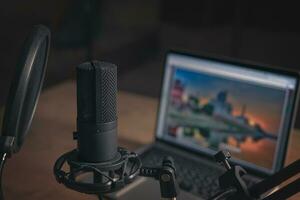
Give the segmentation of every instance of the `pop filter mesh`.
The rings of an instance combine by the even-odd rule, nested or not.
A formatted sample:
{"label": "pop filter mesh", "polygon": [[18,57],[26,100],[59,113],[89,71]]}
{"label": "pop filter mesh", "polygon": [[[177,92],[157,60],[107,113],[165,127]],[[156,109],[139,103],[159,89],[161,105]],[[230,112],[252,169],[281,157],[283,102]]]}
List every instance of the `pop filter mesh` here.
{"label": "pop filter mesh", "polygon": [[15,142],[13,148],[13,152],[16,152],[20,149],[27,134],[33,118],[39,95],[42,87],[45,74],[50,42],[50,32],[48,28],[38,24],[33,30],[25,42],[19,59],[14,77],[10,88],[5,110],[4,119],[3,118],[2,136],[9,136],[15,138]]}
{"label": "pop filter mesh", "polygon": [[45,68],[43,67],[39,67],[45,65],[47,53],[47,42],[43,41],[38,51],[37,52],[36,57],[33,63],[30,77],[28,85],[28,91],[25,97],[24,104],[21,117],[20,119],[23,123],[20,124],[20,128],[19,133],[20,131],[18,142],[21,146],[30,127],[32,118],[33,118],[33,112],[35,112],[36,107],[36,103],[38,100],[39,94],[43,84],[44,76],[44,72]]}

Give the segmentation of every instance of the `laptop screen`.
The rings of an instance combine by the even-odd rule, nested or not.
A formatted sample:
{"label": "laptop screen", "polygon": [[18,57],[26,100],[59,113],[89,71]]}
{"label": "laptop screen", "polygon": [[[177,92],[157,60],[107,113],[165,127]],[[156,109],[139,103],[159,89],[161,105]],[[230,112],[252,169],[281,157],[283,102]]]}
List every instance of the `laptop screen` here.
{"label": "laptop screen", "polygon": [[166,65],[157,129],[157,137],[167,141],[195,151],[213,155],[220,150],[230,150],[234,162],[267,173],[271,173],[279,169],[282,164],[291,123],[298,81],[297,76],[279,74],[269,70],[247,67],[240,64],[234,64],[203,58],[173,53],[169,53],[166,59]]}

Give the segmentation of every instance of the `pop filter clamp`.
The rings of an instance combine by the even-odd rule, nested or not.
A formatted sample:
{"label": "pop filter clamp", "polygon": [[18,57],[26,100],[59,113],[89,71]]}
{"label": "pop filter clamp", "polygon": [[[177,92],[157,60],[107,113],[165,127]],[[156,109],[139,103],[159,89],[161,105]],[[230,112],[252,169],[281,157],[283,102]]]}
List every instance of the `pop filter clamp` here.
{"label": "pop filter clamp", "polygon": [[42,86],[44,80],[47,62],[50,43],[50,32],[48,28],[42,25],[36,25],[33,29],[29,36],[25,41],[21,54],[18,61],[15,74],[9,92],[4,114],[2,130],[0,138],[0,154],[1,158],[0,169],[1,172],[0,199],[3,200],[2,185],[2,172],[6,159],[19,151],[30,128],[35,111]]}

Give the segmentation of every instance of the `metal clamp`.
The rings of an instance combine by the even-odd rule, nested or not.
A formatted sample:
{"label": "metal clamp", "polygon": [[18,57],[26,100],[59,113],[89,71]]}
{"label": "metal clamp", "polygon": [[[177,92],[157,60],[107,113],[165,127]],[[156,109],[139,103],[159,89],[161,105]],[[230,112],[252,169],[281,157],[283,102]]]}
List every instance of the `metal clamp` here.
{"label": "metal clamp", "polygon": [[151,177],[159,181],[160,187],[161,197],[165,199],[176,199],[176,198],[179,194],[179,187],[176,181],[176,170],[175,168],[173,159],[170,157],[165,157],[162,163],[162,166],[158,167],[142,167],[140,170],[140,176],[149,177]]}
{"label": "metal clamp", "polygon": [[14,152],[15,144],[15,139],[17,139],[13,136],[0,136],[0,151],[1,153],[5,153],[9,155],[10,155]]}

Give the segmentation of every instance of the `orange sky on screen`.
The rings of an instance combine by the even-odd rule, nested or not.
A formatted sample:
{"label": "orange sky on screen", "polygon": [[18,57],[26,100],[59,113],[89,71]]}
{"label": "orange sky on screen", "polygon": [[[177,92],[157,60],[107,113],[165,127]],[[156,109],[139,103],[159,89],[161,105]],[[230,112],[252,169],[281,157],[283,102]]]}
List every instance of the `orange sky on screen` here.
{"label": "orange sky on screen", "polygon": [[[280,116],[279,110],[273,111],[277,114],[274,114],[267,112],[273,109],[268,108],[268,109],[264,108],[263,105],[257,104],[256,106],[252,106],[251,108],[247,107],[245,115],[249,120],[249,122],[252,126],[254,124],[259,124],[263,129],[269,133],[273,134],[277,134],[278,132],[279,127],[280,123]],[[239,101],[240,100],[232,97],[228,97],[228,102],[232,104],[232,109],[233,107],[232,113],[235,117],[241,115],[242,105]],[[204,105],[210,102],[213,97],[201,97],[202,98],[199,98],[201,106],[202,105]]]}
{"label": "orange sky on screen", "polygon": [[[247,110],[245,115],[249,120],[255,123],[260,125],[262,128],[271,133],[277,134],[278,128],[279,128],[280,118],[277,116],[273,116],[270,114],[266,112],[262,109],[257,108],[256,111],[251,110]],[[233,110],[233,115],[237,116],[241,114],[241,108],[237,108]]]}

